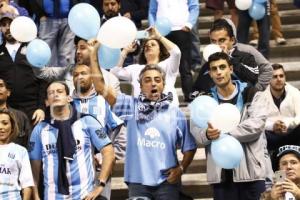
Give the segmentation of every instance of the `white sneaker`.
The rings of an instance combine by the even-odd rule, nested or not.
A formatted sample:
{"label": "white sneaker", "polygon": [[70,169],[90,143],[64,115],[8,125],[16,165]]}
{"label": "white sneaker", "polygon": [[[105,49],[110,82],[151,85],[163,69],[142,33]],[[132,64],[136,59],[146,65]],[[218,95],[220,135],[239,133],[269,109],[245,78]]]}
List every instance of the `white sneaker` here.
{"label": "white sneaker", "polygon": [[280,38],[276,38],[275,41],[277,45],[284,45],[288,42],[283,38],[279,37]]}
{"label": "white sneaker", "polygon": [[253,46],[257,46],[258,44],[258,39],[254,39],[250,41],[249,44]]}

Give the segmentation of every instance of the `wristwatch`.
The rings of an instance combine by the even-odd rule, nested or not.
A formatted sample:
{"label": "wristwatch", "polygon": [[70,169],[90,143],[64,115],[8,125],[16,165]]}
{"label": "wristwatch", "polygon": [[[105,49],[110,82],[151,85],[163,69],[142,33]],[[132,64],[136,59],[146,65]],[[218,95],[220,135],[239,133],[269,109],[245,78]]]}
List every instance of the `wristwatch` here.
{"label": "wristwatch", "polygon": [[106,185],[106,183],[105,182],[98,179],[95,181],[95,185],[99,187],[100,187],[100,186],[104,188]]}

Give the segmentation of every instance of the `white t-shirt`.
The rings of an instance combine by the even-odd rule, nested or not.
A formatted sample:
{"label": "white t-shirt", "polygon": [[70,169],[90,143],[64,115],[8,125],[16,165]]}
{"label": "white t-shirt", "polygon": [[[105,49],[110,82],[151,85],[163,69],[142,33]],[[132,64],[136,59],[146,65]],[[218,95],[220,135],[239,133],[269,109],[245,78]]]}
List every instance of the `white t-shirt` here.
{"label": "white t-shirt", "polygon": [[0,185],[0,199],[8,199],[21,200],[20,191],[21,189],[29,187],[34,186],[34,183],[28,154],[27,150],[23,147],[17,144],[13,143],[8,143],[10,144],[0,145]]}
{"label": "white t-shirt", "polygon": [[[14,58],[21,44],[22,43],[17,42],[13,44],[7,43],[6,42],[5,46],[7,49],[9,53],[13,60],[16,58]],[[12,56],[13,54],[14,56],[14,57]]]}
{"label": "white t-shirt", "polygon": [[[173,96],[173,100],[172,104],[178,106],[179,104],[178,96],[176,91],[175,84],[177,76],[179,72],[179,68],[181,53],[178,47],[176,46],[169,52],[170,56],[166,59],[157,64],[163,69],[166,74],[164,93],[172,92]],[[139,81],[138,82],[140,72],[145,66],[146,65],[134,64],[123,68],[124,67],[115,67],[110,71],[120,79],[130,81],[133,87],[134,91],[133,95],[135,96],[133,97],[138,97],[141,91]]]}

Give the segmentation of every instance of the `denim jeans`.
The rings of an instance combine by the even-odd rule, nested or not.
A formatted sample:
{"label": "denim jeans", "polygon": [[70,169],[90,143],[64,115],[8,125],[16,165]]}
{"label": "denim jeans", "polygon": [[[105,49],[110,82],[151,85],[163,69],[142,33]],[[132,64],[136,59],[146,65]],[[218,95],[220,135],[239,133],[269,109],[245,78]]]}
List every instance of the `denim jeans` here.
{"label": "denim jeans", "polygon": [[[258,27],[259,33],[258,50],[267,58],[269,57],[270,45],[269,47],[270,33],[269,10],[269,4],[268,6],[265,2],[266,12],[265,16],[261,19],[256,21]],[[251,23],[253,20],[250,15],[249,16],[248,10],[244,11],[239,10],[239,21],[237,31],[237,38],[238,42],[247,44],[248,43],[249,35],[249,31]]]}
{"label": "denim jeans", "polygon": [[39,37],[47,43],[51,49],[52,53],[51,60],[49,64],[49,66],[56,66],[63,67],[68,65],[72,63],[74,63],[75,51],[74,40],[75,34],[71,31],[69,27],[67,18],[60,19],[56,19],[48,18],[46,20],[40,21],[39,32]]}
{"label": "denim jeans", "polygon": [[201,61],[200,46],[200,42],[198,30],[198,18],[196,24],[192,27],[191,34],[191,42],[192,40],[191,49],[191,66],[194,70],[197,65],[201,65]]}
{"label": "denim jeans", "polygon": [[130,183],[128,184],[129,192],[129,197],[130,199],[134,199],[134,197],[144,197],[148,198],[152,200],[179,200],[179,198],[180,184],[171,184],[166,181],[157,186],[147,186],[139,184],[134,183]]}

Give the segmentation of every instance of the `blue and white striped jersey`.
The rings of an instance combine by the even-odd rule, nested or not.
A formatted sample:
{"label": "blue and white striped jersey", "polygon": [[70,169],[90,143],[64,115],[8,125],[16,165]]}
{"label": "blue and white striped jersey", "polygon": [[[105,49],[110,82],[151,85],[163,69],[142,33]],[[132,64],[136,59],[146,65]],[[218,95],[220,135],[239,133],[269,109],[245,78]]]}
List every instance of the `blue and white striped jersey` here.
{"label": "blue and white striped jersey", "polygon": [[94,177],[93,159],[92,146],[93,146],[100,151],[105,146],[110,143],[110,139],[108,137],[101,124],[92,116],[84,116],[73,123],[71,128],[77,145],[77,150],[73,161],[67,161],[66,167],[67,171],[67,177],[69,181],[70,188],[69,186],[70,195],[63,195],[58,193],[58,157],[56,145],[57,142],[58,130],[49,124],[44,122],[39,123],[34,129],[31,136],[29,154],[31,160],[42,160],[43,164],[44,186],[45,187],[44,194],[44,200],[51,200],[78,199],[83,199],[93,189]]}
{"label": "blue and white striped jersey", "polygon": [[83,113],[92,115],[97,118],[97,119],[105,128],[105,132],[109,133],[114,129],[120,125],[124,123],[124,122],[115,115],[111,110],[109,105],[101,95],[97,95],[97,93],[93,93],[93,94],[86,98],[81,98],[76,95],[75,90],[72,97],[73,98],[73,102],[77,111]]}

